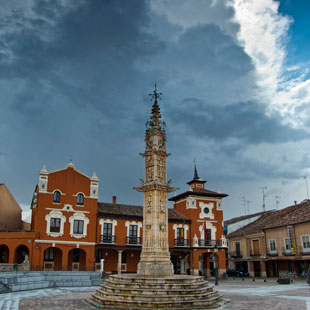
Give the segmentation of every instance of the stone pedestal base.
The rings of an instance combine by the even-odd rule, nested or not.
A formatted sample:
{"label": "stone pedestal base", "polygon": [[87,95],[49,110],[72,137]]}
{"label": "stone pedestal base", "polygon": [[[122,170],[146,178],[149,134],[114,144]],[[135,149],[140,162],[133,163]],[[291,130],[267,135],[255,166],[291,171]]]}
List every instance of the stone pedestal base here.
{"label": "stone pedestal base", "polygon": [[145,276],[160,277],[164,277],[171,276],[174,274],[173,265],[171,262],[141,262],[138,264],[138,268],[137,275],[140,276]]}
{"label": "stone pedestal base", "polygon": [[175,275],[168,277],[144,277],[136,275],[125,274],[121,275],[110,275],[88,302],[99,308],[116,310],[121,309],[184,309],[190,310],[195,309],[214,309],[221,308],[226,301],[217,292],[213,290],[213,286],[209,286],[207,282],[202,277]]}

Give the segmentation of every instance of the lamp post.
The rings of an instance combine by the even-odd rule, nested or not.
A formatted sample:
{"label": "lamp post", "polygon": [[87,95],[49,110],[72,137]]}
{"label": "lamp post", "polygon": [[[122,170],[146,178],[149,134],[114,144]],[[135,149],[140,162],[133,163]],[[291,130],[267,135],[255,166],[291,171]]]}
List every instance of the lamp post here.
{"label": "lamp post", "polygon": [[218,254],[217,256],[218,249],[216,244],[215,243],[214,250],[214,254],[215,270],[215,285],[218,285]]}

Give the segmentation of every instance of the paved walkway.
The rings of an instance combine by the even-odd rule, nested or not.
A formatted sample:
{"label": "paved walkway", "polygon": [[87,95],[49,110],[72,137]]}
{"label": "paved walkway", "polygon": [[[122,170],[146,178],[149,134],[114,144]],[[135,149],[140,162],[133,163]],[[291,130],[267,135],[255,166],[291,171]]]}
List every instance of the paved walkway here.
{"label": "paved walkway", "polygon": [[[240,280],[242,279],[229,279],[221,281],[216,288],[225,298],[230,299],[230,303],[224,306],[222,310],[231,310],[235,309],[242,310],[272,310],[276,309],[287,310],[310,310],[310,293],[309,286],[303,281],[294,281],[294,283],[287,285],[281,285],[277,284],[275,279],[269,280],[265,283],[262,279],[258,279],[254,282],[250,279]],[[0,310],[52,310],[85,309],[87,310],[94,309],[84,301],[99,287],[85,287],[83,288],[67,288],[45,289],[34,291],[0,294]],[[212,286],[212,281],[209,282]]]}
{"label": "paved walkway", "polygon": [[22,309],[43,310],[47,309],[51,310],[66,309],[93,309],[86,304],[84,300],[89,297],[91,293],[95,291],[98,287],[83,287],[75,288],[69,287],[71,288],[56,288],[44,289],[29,291],[7,293],[5,294],[0,294],[0,310],[15,310]]}
{"label": "paved walkway", "polygon": [[230,303],[226,305],[223,309],[228,310],[234,309],[243,310],[249,310],[247,309],[256,310],[260,309],[269,310],[277,309],[294,310],[310,310],[310,294],[309,285],[306,284],[304,280],[295,282],[288,285],[280,285],[276,283],[276,279],[268,279],[266,283],[262,279],[258,279],[254,282],[250,279],[245,279],[243,282],[240,278],[235,280],[229,279],[224,281],[216,288],[225,298],[230,300]]}

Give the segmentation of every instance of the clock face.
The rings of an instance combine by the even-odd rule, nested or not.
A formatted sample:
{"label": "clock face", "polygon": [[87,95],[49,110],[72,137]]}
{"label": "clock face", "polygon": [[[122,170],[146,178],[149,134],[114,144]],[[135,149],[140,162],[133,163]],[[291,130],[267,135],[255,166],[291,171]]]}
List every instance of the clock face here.
{"label": "clock face", "polygon": [[205,207],[204,209],[204,213],[207,214],[208,214],[210,210],[208,209],[210,208]]}

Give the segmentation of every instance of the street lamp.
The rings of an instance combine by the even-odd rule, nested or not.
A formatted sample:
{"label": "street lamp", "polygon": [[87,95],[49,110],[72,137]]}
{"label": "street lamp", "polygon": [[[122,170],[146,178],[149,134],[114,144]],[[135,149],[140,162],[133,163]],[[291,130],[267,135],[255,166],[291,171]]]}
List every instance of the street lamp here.
{"label": "street lamp", "polygon": [[214,254],[215,270],[215,285],[218,285],[218,254],[217,256],[218,249],[216,244],[215,243],[214,250]]}

